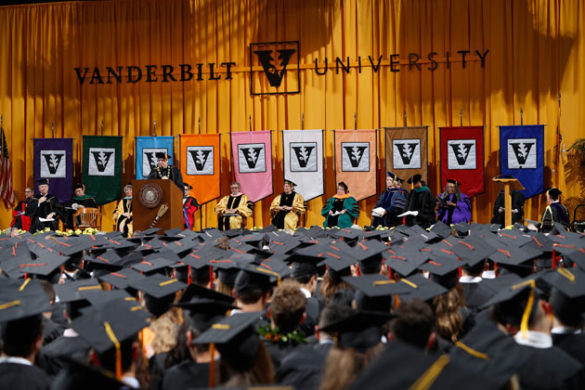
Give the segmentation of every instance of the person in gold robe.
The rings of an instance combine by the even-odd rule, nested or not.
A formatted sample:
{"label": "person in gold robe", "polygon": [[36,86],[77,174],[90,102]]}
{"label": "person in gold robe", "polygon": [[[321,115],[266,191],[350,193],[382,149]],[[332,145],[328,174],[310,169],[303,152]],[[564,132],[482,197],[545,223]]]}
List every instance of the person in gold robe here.
{"label": "person in gold robe", "polygon": [[113,214],[113,218],[116,226],[116,230],[121,232],[128,236],[132,236],[133,232],[132,215],[132,185],[128,184],[123,188],[125,197],[120,200]]}
{"label": "person in gold robe", "polygon": [[246,223],[246,218],[252,215],[252,211],[248,206],[249,198],[240,191],[241,188],[239,183],[235,182],[230,185],[230,195],[223,197],[215,207],[214,210],[218,217],[218,229],[223,231],[225,230],[242,228]]}
{"label": "person in gold robe", "polygon": [[284,180],[284,192],[281,194],[275,197],[270,206],[270,213],[272,217],[272,224],[279,229],[297,230],[300,219],[300,216],[305,213],[304,198],[293,190],[296,184],[289,180]]}

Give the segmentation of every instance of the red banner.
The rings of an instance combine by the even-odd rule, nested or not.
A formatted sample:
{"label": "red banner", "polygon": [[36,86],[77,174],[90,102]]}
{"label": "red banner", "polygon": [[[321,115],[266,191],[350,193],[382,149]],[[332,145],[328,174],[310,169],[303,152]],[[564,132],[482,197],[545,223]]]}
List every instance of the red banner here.
{"label": "red banner", "polygon": [[461,192],[470,197],[480,194],[484,191],[484,151],[483,126],[471,126],[469,127],[448,127],[440,128],[441,184],[441,188],[443,189],[448,179],[454,179],[461,183],[460,188]]}

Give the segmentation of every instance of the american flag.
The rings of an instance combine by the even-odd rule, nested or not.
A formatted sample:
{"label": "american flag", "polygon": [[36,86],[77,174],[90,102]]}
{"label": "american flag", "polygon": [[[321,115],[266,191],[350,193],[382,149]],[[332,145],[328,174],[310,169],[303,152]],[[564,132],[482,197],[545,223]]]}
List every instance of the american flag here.
{"label": "american flag", "polygon": [[12,173],[11,164],[9,158],[8,149],[4,130],[0,124],[0,140],[1,144],[0,153],[0,197],[4,202],[7,208],[12,208],[15,202],[13,189],[12,186]]}

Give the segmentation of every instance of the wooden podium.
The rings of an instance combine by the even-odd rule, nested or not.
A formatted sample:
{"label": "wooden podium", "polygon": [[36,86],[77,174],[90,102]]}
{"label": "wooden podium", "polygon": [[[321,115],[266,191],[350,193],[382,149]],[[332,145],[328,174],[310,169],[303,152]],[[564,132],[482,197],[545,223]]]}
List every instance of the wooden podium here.
{"label": "wooden podium", "polygon": [[513,178],[505,178],[495,177],[491,180],[500,183],[504,185],[505,213],[505,227],[512,225],[512,204],[511,189],[520,191],[525,189],[522,185],[517,179]]}
{"label": "wooden podium", "polygon": [[161,228],[162,231],[175,228],[183,228],[184,224],[183,215],[183,193],[175,184],[172,180],[132,180],[133,192],[132,206],[133,220],[133,226],[134,232],[143,231],[150,228],[157,215],[162,205],[168,205],[168,210],[157,222],[153,227]]}

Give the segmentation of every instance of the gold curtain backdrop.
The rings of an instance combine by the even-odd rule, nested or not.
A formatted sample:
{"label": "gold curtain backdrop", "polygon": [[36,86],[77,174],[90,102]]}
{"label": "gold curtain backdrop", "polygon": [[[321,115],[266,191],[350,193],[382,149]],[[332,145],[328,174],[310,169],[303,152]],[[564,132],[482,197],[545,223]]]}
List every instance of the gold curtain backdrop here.
{"label": "gold curtain backdrop", "polygon": [[[320,208],[335,191],[333,129],[366,129],[401,126],[429,126],[429,184],[434,193],[439,193],[439,126],[485,125],[486,191],[472,200],[474,221],[485,223],[490,219],[498,188],[490,179],[499,173],[499,125],[545,124],[545,187],[559,186],[570,206],[585,201],[585,171],[579,158],[565,151],[577,138],[585,137],[585,73],[581,71],[585,62],[585,7],[581,0],[359,0],[350,1],[326,0],[112,0],[0,7],[0,107],[13,169],[13,186],[20,201],[25,186],[33,184],[33,137],[74,137],[75,181],[81,177],[81,141],[83,135],[123,135],[123,184],[134,177],[135,136],[152,134],[155,119],[159,135],[221,133],[222,195],[228,193],[233,173],[228,133],[234,131],[273,130],[274,196],[282,190],[282,129],[326,129],[325,195],[309,202],[306,225],[321,224]],[[300,93],[284,95],[251,95],[250,42],[299,41]],[[273,196],[255,204],[254,217],[247,226],[267,226],[270,222],[268,209]],[[180,64],[191,64],[193,77],[190,81],[164,81],[164,64],[173,65],[175,79],[180,80]],[[385,152],[382,132],[378,133],[377,162],[379,192],[383,190]],[[194,228],[215,226],[214,201],[204,206]],[[542,195],[526,201],[526,218],[538,219],[546,203]],[[360,202],[359,225],[368,224],[376,196]],[[128,83],[127,66],[137,66],[144,72],[141,82]],[[104,206],[103,228],[109,230],[114,203]],[[6,228],[11,218],[11,211],[2,207],[0,225]],[[105,71],[123,67],[120,83]],[[262,66],[253,66],[255,78],[264,75]],[[98,66],[103,85],[93,72]],[[256,88],[267,88],[267,83],[254,84]],[[470,50],[463,62],[461,51]],[[296,60],[286,68],[296,70]],[[284,86],[293,83],[287,75]],[[476,50],[484,57],[484,67]],[[421,58],[409,66],[417,54]]]}

